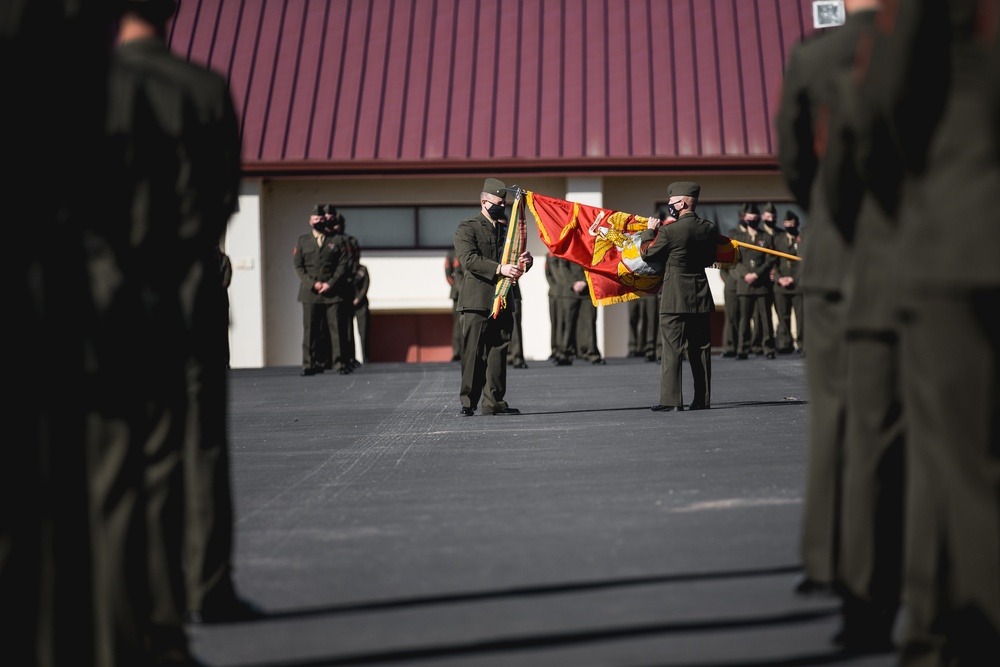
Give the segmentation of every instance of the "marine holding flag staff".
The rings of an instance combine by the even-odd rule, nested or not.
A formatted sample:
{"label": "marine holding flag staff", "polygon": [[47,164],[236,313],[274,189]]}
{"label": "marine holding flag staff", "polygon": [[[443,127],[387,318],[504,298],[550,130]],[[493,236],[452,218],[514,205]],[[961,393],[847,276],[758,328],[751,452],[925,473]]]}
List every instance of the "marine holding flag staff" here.
{"label": "marine holding flag staff", "polygon": [[716,263],[718,230],[715,223],[700,218],[694,213],[701,187],[693,182],[673,182],[668,187],[668,211],[670,216],[664,223],[654,217],[648,220],[647,229],[641,233],[640,250],[641,258],[649,264],[666,264],[660,299],[660,335],[663,347],[660,370],[660,401],[650,409],[657,412],[683,411],[681,372],[685,345],[694,383],[694,398],[688,409],[697,410],[710,408],[711,384],[711,345],[710,316],[715,307],[705,269]]}
{"label": "marine holding flag staff", "polygon": [[504,415],[519,414],[519,410],[510,407],[505,400],[506,389],[507,355],[513,328],[513,302],[501,299],[497,311],[492,313],[498,283],[505,278],[515,281],[532,267],[532,254],[526,250],[518,254],[516,263],[502,263],[506,234],[506,185],[497,179],[488,177],[484,183],[481,199],[481,211],[478,216],[460,222],[454,236],[454,245],[459,261],[464,269],[457,308],[460,315],[463,340],[461,358],[460,416],[473,416],[481,398],[483,399],[482,411],[483,415]]}

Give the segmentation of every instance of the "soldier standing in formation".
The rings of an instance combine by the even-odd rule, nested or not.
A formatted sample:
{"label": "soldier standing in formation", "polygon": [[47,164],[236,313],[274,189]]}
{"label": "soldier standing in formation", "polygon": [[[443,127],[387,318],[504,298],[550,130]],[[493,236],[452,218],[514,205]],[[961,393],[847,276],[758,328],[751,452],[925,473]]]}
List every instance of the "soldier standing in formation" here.
{"label": "soldier standing in formation", "polygon": [[497,179],[488,177],[484,183],[480,198],[481,212],[477,217],[460,221],[454,236],[455,250],[464,272],[459,301],[463,335],[461,359],[460,416],[473,416],[481,398],[483,415],[512,415],[521,413],[518,409],[510,407],[505,399],[506,390],[507,356],[513,324],[513,313],[510,305],[500,308],[495,317],[491,317],[496,285],[504,277],[515,281],[532,267],[533,259],[530,251],[523,251],[514,263],[501,263],[506,234],[505,215],[507,186]]}
{"label": "soldier standing in formation", "polygon": [[[293,265],[299,280],[298,300],[303,306],[303,339],[301,376],[310,376],[323,372],[326,359],[330,359],[331,366],[340,374],[350,374],[353,369],[349,362],[347,330],[353,310],[350,306],[354,295],[351,251],[346,238],[338,234],[328,236],[326,219],[321,205],[316,205],[309,217],[310,232],[299,237],[293,250]],[[329,334],[324,341],[323,330],[324,324]]]}
{"label": "soldier standing in formation", "polygon": [[[326,221],[328,233],[345,237],[350,261],[349,271],[351,276],[356,276],[361,260],[361,249],[357,238],[346,233],[346,220],[342,213],[338,212],[332,204],[325,204],[322,208]],[[347,339],[347,349],[345,355],[347,367],[351,370],[357,369],[361,365],[356,357],[355,320],[353,301],[349,301],[347,305],[348,311],[346,335]]]}
{"label": "soldier standing in formation", "polygon": [[[628,339],[628,351],[627,356],[631,358],[644,357],[651,362],[659,360],[658,338],[659,324],[658,309],[659,297],[658,293],[652,293],[641,292],[638,298],[627,302],[629,328]],[[652,216],[662,220],[667,217],[666,212],[662,209]]]}
{"label": "soldier standing in formation", "polygon": [[561,337],[559,341],[556,365],[570,365],[575,357],[596,365],[606,364],[597,346],[596,324],[597,310],[592,301],[586,275],[582,266],[563,258],[554,258],[553,269],[559,296],[557,304],[559,311],[558,318],[561,323]]}
{"label": "soldier standing in formation", "polygon": [[[800,261],[779,257],[776,261],[774,288],[774,305],[777,315],[778,327],[776,337],[777,353],[787,354],[795,351],[802,352],[804,337],[802,302],[802,294],[798,278],[800,267]],[[798,256],[801,237],[798,216],[789,209],[785,214],[781,229],[774,236],[775,250],[788,255]],[[795,332],[793,336],[792,319],[794,314]]]}
{"label": "soldier standing in formation", "polygon": [[559,302],[558,295],[559,287],[556,275],[556,267],[559,260],[548,252],[545,260],[544,273],[548,289],[547,296],[550,325],[550,354],[547,360],[552,363],[557,363],[559,356],[559,342],[561,338],[562,325],[559,316]]}
{"label": "soldier standing in formation", "polygon": [[[721,358],[736,358],[738,353],[739,336],[741,315],[738,293],[740,278],[737,273],[736,267],[720,269],[720,276],[723,280],[724,290],[724,323]],[[737,233],[747,231],[744,222],[744,216],[746,209],[746,203],[739,208],[737,215],[737,227],[728,231],[730,237],[735,239]]]}
{"label": "soldier standing in formation", "polygon": [[[737,352],[737,359],[747,359],[750,353],[766,355],[770,359],[775,358],[775,352],[770,310],[771,272],[775,263],[773,254],[741,248],[738,264],[733,270],[738,277],[737,290],[740,312],[740,319]],[[773,238],[761,229],[759,208],[749,203],[745,206],[744,223],[746,230],[735,233],[733,238],[747,244],[773,250]]]}

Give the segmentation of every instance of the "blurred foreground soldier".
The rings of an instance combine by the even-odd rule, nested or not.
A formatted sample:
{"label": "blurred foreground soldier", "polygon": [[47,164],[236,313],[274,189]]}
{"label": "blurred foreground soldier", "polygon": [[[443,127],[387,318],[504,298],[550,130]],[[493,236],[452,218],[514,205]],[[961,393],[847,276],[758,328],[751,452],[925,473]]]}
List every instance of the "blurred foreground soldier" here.
{"label": "blurred foreground soldier", "polygon": [[[236,203],[240,172],[240,142],[237,121],[225,79],[171,54],[164,40],[165,24],[176,8],[171,0],[125,1],[110,79],[107,130],[114,163],[107,177],[116,189],[110,216],[122,231],[105,237],[120,274],[103,271],[95,257],[92,278],[119,307],[109,313],[107,337],[95,345],[95,378],[120,384],[106,398],[123,412],[94,420],[90,445],[95,566],[95,623],[100,641],[118,634],[116,626],[144,628],[147,661],[124,664],[191,664],[181,620],[185,611],[217,615],[219,621],[249,615],[249,606],[237,598],[232,579],[232,510],[229,477],[225,359],[225,291],[219,276],[218,243]],[[124,463],[137,453],[144,461],[144,486],[139,494],[122,494]],[[158,351],[138,370],[129,370],[135,359],[116,358],[115,348],[129,350],[128,337]],[[98,655],[113,664],[132,649],[117,640],[97,644]],[[121,574],[140,570],[148,567],[146,587]],[[145,525],[131,517],[144,515]]]}
{"label": "blurred foreground soldier", "polygon": [[[293,251],[293,265],[300,282],[298,300],[303,306],[303,321],[302,376],[311,376],[322,371],[326,344],[330,349],[331,366],[340,374],[348,374],[353,370],[349,362],[347,330],[352,312],[351,304],[354,293],[350,251],[343,235],[327,236],[326,221],[319,204],[313,208],[309,221],[311,232],[300,236]],[[324,341],[323,330],[324,323],[330,335]]]}
{"label": "blurred foreground soldier", "polygon": [[[883,130],[895,140],[893,157],[905,168],[899,188],[891,164],[886,168],[885,152],[874,152],[869,184],[874,194],[890,211],[898,205],[895,253],[901,262],[895,274],[900,282],[900,362],[907,451],[905,548],[900,663],[906,667],[930,665],[995,665],[1000,657],[1000,327],[1000,262],[995,258],[1000,236],[996,218],[1000,205],[1000,10],[995,0],[914,0],[887,8],[875,27],[890,31],[875,40],[863,97],[871,114],[869,131],[877,138]],[[961,222],[962,232],[941,234],[941,219]],[[926,83],[934,81],[935,95],[926,95]]]}
{"label": "blurred foreground soldier", "polygon": [[458,361],[461,355],[462,339],[461,321],[460,314],[458,310],[459,292],[462,280],[462,268],[455,251],[454,245],[447,250],[444,266],[445,279],[449,286],[449,295],[453,305],[452,357],[450,361]]}
{"label": "blurred foreground soldier", "polygon": [[508,307],[500,309],[495,318],[491,316],[496,285],[503,275],[515,280],[531,268],[533,261],[531,253],[525,250],[514,264],[501,264],[506,231],[505,212],[507,187],[496,178],[487,178],[481,194],[481,211],[478,217],[460,221],[454,236],[454,247],[464,270],[459,302],[464,337],[461,358],[460,416],[473,416],[482,397],[482,414],[487,415],[504,415],[519,414],[519,410],[510,407],[505,399],[506,390],[507,356],[513,324],[513,313],[508,300]]}
{"label": "blurred foreground soldier", "polygon": [[[899,269],[896,265],[896,223],[866,185],[873,146],[866,117],[860,111],[854,78],[861,69],[838,75],[832,83],[830,100],[823,110],[827,117],[829,138],[821,176],[830,211],[854,257],[847,276],[846,367],[847,405],[843,459],[842,504],[837,594],[841,597],[843,623],[838,642],[852,652],[890,652],[894,647],[892,634],[900,601],[902,579],[905,417],[901,399],[899,329],[895,314],[898,304]],[[892,149],[883,133],[878,150]],[[874,35],[865,32],[859,44],[869,44]]]}
{"label": "blurred foreground soldier", "polygon": [[[41,252],[15,252],[5,261],[5,291],[11,322],[6,339],[16,353],[9,355],[7,369],[17,384],[6,400],[5,412],[13,417],[0,454],[0,625],[3,629],[2,663],[12,665],[88,667],[95,665],[91,567],[84,429],[86,413],[101,413],[106,407],[84,381],[84,338],[93,331],[97,306],[86,276],[89,237],[114,226],[103,213],[108,203],[106,163],[105,116],[109,50],[116,19],[110,3],[51,0],[8,0],[0,11],[0,89],[5,94],[0,110],[0,153],[7,164],[4,193],[5,214],[12,220],[31,221],[6,229],[6,240],[15,247],[29,248],[43,232],[54,240]],[[138,638],[135,627],[116,627],[121,640],[134,646]],[[71,104],[38,103],[55,90],[75,101]],[[127,488],[132,493],[141,483],[141,467],[135,466]],[[72,400],[53,400],[54,391]],[[132,583],[145,586],[142,573]],[[129,657],[145,658],[141,651]]]}
{"label": "blurred foreground soldier", "polygon": [[841,234],[834,225],[817,175],[822,165],[815,149],[825,132],[817,127],[817,117],[833,77],[851,67],[859,34],[873,24],[878,0],[845,0],[846,23],[795,45],[789,57],[776,124],[779,140],[779,162],[783,175],[799,205],[808,213],[809,232],[800,248],[802,259],[801,278],[805,327],[811,333],[806,371],[811,400],[809,406],[809,451],[800,547],[805,574],[795,587],[799,593],[830,592],[837,576],[841,518],[843,442],[846,418],[846,279],[851,256]]}
{"label": "blurred foreground soldier", "polygon": [[694,382],[694,395],[689,410],[710,409],[711,393],[711,342],[710,319],[714,304],[705,269],[715,263],[717,230],[715,223],[699,218],[695,212],[701,186],[693,182],[673,182],[668,187],[668,217],[665,223],[653,218],[641,235],[641,257],[646,262],[666,265],[660,300],[660,335],[663,346],[660,371],[660,400],[651,410],[658,412],[680,411],[684,409],[681,378],[682,356],[686,351]]}

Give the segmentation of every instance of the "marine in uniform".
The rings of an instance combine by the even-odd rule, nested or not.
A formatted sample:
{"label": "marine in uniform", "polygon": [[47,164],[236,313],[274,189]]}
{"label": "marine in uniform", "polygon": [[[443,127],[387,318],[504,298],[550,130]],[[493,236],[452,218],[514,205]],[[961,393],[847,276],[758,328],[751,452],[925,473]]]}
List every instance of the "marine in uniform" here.
{"label": "marine in uniform", "polygon": [[[658,310],[659,294],[642,292],[637,299],[627,301],[627,307],[629,327],[628,336],[628,351],[627,356],[631,358],[644,357],[651,362],[659,359],[658,340],[659,323]],[[666,212],[661,210],[652,216],[661,219],[666,219]]]}
{"label": "marine in uniform", "polygon": [[823,128],[818,128],[819,112],[835,74],[850,69],[859,35],[873,23],[876,1],[850,0],[845,4],[846,23],[795,45],[789,56],[777,119],[779,164],[785,180],[799,205],[808,213],[809,227],[800,247],[804,321],[810,337],[806,368],[807,381],[810,395],[807,466],[800,549],[805,574],[795,587],[800,593],[829,592],[836,581],[842,517],[842,467],[846,413],[846,283],[850,260],[848,245],[832,220],[818,176],[822,163],[815,147],[822,147]]}
{"label": "marine in uniform", "polygon": [[996,1],[958,0],[917,0],[888,4],[874,25],[889,32],[877,32],[861,89],[867,136],[896,138],[888,149],[874,145],[866,184],[877,199],[898,218],[893,247],[899,293],[898,324],[903,413],[906,438],[906,513],[899,663],[904,667],[931,665],[993,665],[1000,656],[1000,328],[1000,263],[996,258],[1000,229],[995,221],[1000,204],[1000,20]]}
{"label": "marine in uniform", "polygon": [[651,410],[658,412],[683,411],[681,372],[683,356],[685,352],[693,375],[694,395],[689,410],[709,409],[711,400],[711,342],[710,317],[715,307],[705,269],[715,263],[718,232],[716,223],[699,218],[695,212],[701,186],[691,181],[672,182],[668,188],[668,211],[671,217],[663,224],[657,219],[650,219],[649,228],[642,232],[640,238],[641,258],[649,264],[664,264],[666,268],[660,298],[660,335],[663,347],[660,369],[660,400]]}
{"label": "marine in uniform", "polygon": [[596,307],[593,303],[583,267],[565,258],[560,258],[554,265],[555,276],[559,290],[558,308],[561,325],[561,337],[558,344],[557,365],[569,365],[575,357],[596,365],[600,365],[605,363],[597,347],[596,328]]}
{"label": "marine in uniform", "polygon": [[[737,359],[747,359],[750,353],[766,355],[769,359],[775,358],[775,352],[771,317],[772,271],[775,264],[774,255],[741,247],[737,265],[734,270],[737,277],[737,296],[740,306],[740,319],[737,352]],[[745,230],[734,233],[734,239],[750,245],[773,250],[773,237],[760,228],[760,216],[754,204],[747,207],[744,219]]]}
{"label": "marine in uniform", "polygon": [[521,321],[522,312],[521,295],[520,287],[515,283],[511,288],[509,297],[513,313],[513,324],[508,363],[518,369],[524,369],[528,368],[524,355],[523,338],[523,333]]}
{"label": "marine in uniform", "polygon": [[301,376],[312,376],[323,369],[320,347],[323,343],[322,328],[324,322],[329,333],[330,358],[334,369],[340,374],[348,374],[353,370],[349,362],[347,330],[353,310],[350,306],[354,293],[351,253],[344,235],[327,236],[324,230],[326,223],[321,208],[317,205],[308,219],[312,231],[299,237],[293,250],[293,265],[299,280],[298,301],[303,305],[303,339]]}
{"label": "marine in uniform", "polygon": [[[107,126],[113,165],[106,176],[116,190],[109,213],[122,234],[104,236],[122,274],[104,297],[121,309],[107,314],[123,328],[113,335],[135,338],[158,354],[146,355],[141,370],[128,371],[121,351],[130,349],[129,342],[116,346],[112,336],[96,342],[95,379],[100,385],[119,384],[106,403],[121,412],[91,423],[91,516],[94,539],[96,648],[100,664],[190,663],[181,621],[186,610],[224,619],[257,613],[237,596],[232,576],[232,509],[228,454],[225,327],[226,296],[219,274],[218,242],[235,207],[240,176],[240,142],[238,124],[226,81],[222,76],[172,55],[164,40],[165,24],[176,8],[172,0],[125,1],[110,81]],[[121,641],[120,628],[140,628],[146,635],[141,649],[153,656],[144,662],[128,655],[136,648]],[[129,483],[123,466],[138,451],[143,463],[140,488],[134,493],[122,493]],[[145,586],[125,573],[140,573],[149,577]]]}
{"label": "marine in uniform", "polygon": [[[776,351],[785,354],[803,350],[803,330],[802,292],[799,282],[800,261],[779,257],[776,261],[774,287],[774,301],[778,324],[776,339]],[[774,236],[774,249],[785,254],[798,256],[801,234],[798,217],[793,211],[787,210],[781,228]],[[793,314],[795,321],[795,334],[792,333],[792,322]]]}
{"label": "marine in uniform", "polygon": [[558,363],[558,349],[561,332],[561,323],[559,318],[558,295],[559,288],[555,273],[558,259],[549,253],[545,257],[544,273],[547,285],[547,296],[550,325],[550,354],[547,360],[553,363]]}
{"label": "marine in uniform", "polygon": [[[351,276],[356,275],[361,261],[361,248],[358,239],[346,232],[346,220],[343,214],[337,211],[333,204],[325,204],[322,208],[326,221],[327,233],[335,236],[341,235],[345,238],[349,254],[350,262],[349,270]],[[352,370],[358,368],[360,364],[356,357],[357,347],[355,336],[355,316],[353,302],[348,302],[346,305],[350,312],[347,318],[347,348],[345,354],[347,366]]]}
{"label": "marine in uniform", "polygon": [[482,398],[482,414],[487,415],[504,415],[519,414],[519,410],[510,407],[505,399],[506,391],[507,356],[513,324],[513,313],[510,305],[500,309],[495,317],[491,316],[496,285],[504,277],[516,280],[532,267],[533,259],[530,252],[525,249],[514,263],[501,264],[506,234],[505,213],[507,186],[496,178],[487,178],[484,183],[480,199],[481,211],[478,216],[460,222],[454,236],[454,247],[464,270],[458,305],[462,323],[463,345],[461,356],[460,416],[473,416]]}

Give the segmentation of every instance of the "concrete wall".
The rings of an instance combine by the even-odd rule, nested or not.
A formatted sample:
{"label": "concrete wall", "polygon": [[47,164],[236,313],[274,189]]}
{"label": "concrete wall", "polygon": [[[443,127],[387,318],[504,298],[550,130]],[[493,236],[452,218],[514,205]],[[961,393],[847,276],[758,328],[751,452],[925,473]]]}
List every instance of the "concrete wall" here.
{"label": "concrete wall", "polygon": [[[238,368],[297,366],[301,363],[302,315],[297,298],[298,282],[292,266],[292,250],[298,236],[308,231],[308,214],[315,203],[329,202],[339,206],[477,204],[483,176],[463,178],[357,178],[274,180],[245,179],[241,192],[239,211],[231,218],[225,247],[233,262],[234,274],[231,290],[231,367]],[[656,202],[664,200],[667,183],[674,180],[696,180],[701,183],[703,202],[785,201],[790,198],[779,175],[715,175],[546,177],[521,178],[499,173],[506,183],[548,195],[648,216]],[[372,312],[451,312],[449,289],[443,274],[444,250],[363,250],[362,260],[371,273],[370,299]],[[529,227],[528,248],[536,257],[536,266],[521,279],[525,352],[528,360],[545,360],[551,351],[547,293],[543,264],[547,251],[535,230]],[[627,353],[627,306],[619,304],[600,308],[598,323],[599,346],[606,357],[621,357]],[[714,271],[711,280],[718,308],[723,305],[721,280]]]}

